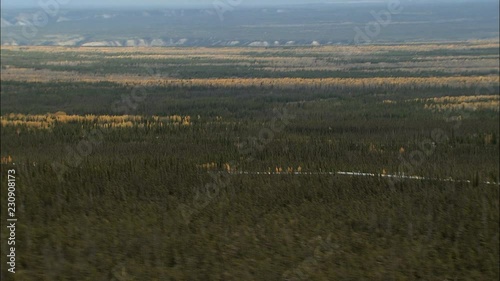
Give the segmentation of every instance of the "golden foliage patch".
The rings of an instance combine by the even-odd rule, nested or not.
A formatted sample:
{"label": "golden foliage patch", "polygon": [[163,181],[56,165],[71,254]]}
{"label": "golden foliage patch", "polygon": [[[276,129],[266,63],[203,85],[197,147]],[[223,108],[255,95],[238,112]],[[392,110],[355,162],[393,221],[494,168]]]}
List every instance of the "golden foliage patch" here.
{"label": "golden foliage patch", "polygon": [[106,128],[131,128],[136,126],[139,128],[161,127],[166,125],[183,126],[188,126],[192,125],[191,118],[190,116],[182,116],[178,115],[166,116],[153,116],[149,118],[144,116],[132,115],[94,115],[90,114],[86,115],[68,115],[63,112],[57,112],[55,113],[48,113],[44,115],[17,114],[13,113],[1,116],[1,126],[6,127],[10,126],[15,127],[25,127],[29,129],[50,129],[59,124],[89,124],[95,127]]}

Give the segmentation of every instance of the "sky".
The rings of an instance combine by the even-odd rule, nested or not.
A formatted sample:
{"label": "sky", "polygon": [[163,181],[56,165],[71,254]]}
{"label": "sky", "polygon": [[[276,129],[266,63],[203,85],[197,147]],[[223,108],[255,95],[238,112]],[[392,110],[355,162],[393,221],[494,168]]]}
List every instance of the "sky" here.
{"label": "sky", "polygon": [[[82,6],[86,5],[93,6],[129,6],[133,5],[135,6],[139,5],[144,6],[168,6],[191,5],[195,6],[198,5],[212,5],[216,0],[139,0],[141,1],[133,0],[59,0],[60,3],[69,3],[60,6]],[[39,0],[1,0],[3,6],[38,6]],[[258,4],[262,4],[269,3],[269,0],[219,0],[223,3],[239,3],[243,4],[247,3]],[[274,1],[274,3],[294,3],[321,2],[322,0],[317,1],[299,0],[290,0],[286,1],[282,0]],[[57,0],[41,0],[41,2],[47,3],[50,1],[59,1]]]}
{"label": "sky", "polygon": [[[77,6],[81,7],[90,6],[94,7],[103,6],[113,6],[117,7],[132,6],[211,6],[216,2],[237,6],[268,5],[271,3],[275,5],[292,4],[324,3],[347,2],[389,2],[392,0],[138,0],[140,1],[134,0],[0,0],[3,7],[39,7],[41,3],[55,3],[53,2],[65,3],[60,5],[62,7],[72,7]],[[448,2],[452,1],[457,2],[463,2],[464,0],[435,0],[431,2]],[[421,0],[412,0],[415,2],[424,2]],[[404,1],[411,1],[409,0],[401,0]]]}

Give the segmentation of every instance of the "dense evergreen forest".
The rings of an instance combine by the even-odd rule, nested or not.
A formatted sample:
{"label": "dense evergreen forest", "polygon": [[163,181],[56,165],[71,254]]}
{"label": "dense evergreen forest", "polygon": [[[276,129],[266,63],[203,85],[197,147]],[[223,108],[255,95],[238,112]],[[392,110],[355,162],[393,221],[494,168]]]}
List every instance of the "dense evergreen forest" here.
{"label": "dense evergreen forest", "polygon": [[[497,280],[499,276],[499,117],[498,42],[481,41],[448,44],[372,45],[353,47],[281,48],[87,48],[3,47],[1,95],[2,221],[6,220],[7,170],[16,169],[17,263],[14,280],[443,280]],[[338,175],[338,171],[370,173],[376,176]],[[6,264],[7,249],[2,244],[2,265]],[[417,180],[383,175],[419,176]],[[8,229],[2,228],[2,237],[8,237]],[[2,270],[2,278],[13,278]]]}

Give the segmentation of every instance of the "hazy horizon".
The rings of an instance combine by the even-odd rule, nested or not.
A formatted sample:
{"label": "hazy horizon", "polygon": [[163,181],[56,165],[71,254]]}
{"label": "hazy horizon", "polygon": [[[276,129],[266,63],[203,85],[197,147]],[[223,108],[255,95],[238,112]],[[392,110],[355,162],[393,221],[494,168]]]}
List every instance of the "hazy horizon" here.
{"label": "hazy horizon", "polygon": [[[96,7],[112,7],[116,8],[123,7],[157,7],[161,6],[168,7],[202,7],[213,6],[216,4],[246,7],[257,6],[274,6],[318,4],[350,4],[348,3],[358,4],[367,3],[365,4],[388,3],[395,1],[393,0],[289,0],[285,1],[281,0],[271,2],[263,0],[243,0],[239,1],[229,0],[191,0],[181,1],[175,0],[171,1],[159,0],[141,0],[139,5],[135,0],[87,0],[84,5],[80,2],[70,1],[60,1],[68,3],[60,3],[61,7],[75,8]],[[34,8],[42,6],[37,0],[4,0],[1,4],[2,8]],[[425,0],[421,1],[405,0],[401,0],[402,3],[406,2],[421,3],[434,3],[438,2],[443,3],[484,2],[498,2],[494,0]]]}

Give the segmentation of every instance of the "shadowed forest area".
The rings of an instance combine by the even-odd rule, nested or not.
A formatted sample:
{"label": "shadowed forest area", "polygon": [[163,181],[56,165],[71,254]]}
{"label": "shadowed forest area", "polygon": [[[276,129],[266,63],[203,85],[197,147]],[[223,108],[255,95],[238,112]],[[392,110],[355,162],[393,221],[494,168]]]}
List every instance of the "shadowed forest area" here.
{"label": "shadowed forest area", "polygon": [[[248,47],[136,48],[84,48],[27,46],[2,46],[1,123],[2,179],[10,169],[16,169],[17,254],[19,258],[13,280],[443,280],[499,280],[499,94],[498,41],[480,40],[450,43],[381,44],[344,46],[252,48]],[[415,180],[304,173],[339,171],[419,176],[429,179]],[[7,201],[7,180],[2,180],[2,203]],[[6,264],[7,249],[2,247],[2,265]],[[456,179],[464,182],[449,182],[431,179]],[[2,228],[2,237],[8,237],[8,229]]]}

